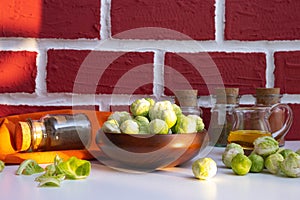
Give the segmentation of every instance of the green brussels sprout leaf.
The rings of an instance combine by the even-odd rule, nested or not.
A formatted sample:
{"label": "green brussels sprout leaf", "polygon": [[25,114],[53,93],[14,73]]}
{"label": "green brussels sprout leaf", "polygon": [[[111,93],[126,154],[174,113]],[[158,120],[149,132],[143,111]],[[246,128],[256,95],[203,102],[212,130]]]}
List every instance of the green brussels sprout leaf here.
{"label": "green brussels sprout leaf", "polygon": [[79,159],[73,156],[74,157],[70,157],[67,161],[61,162],[57,165],[57,166],[60,171],[61,172],[66,175],[66,178],[71,179],[83,179],[90,175],[91,166],[90,162],[85,160]]}
{"label": "green brussels sprout leaf", "polygon": [[26,159],[28,160],[24,160],[20,165],[17,170],[16,174],[19,175],[23,174],[24,175],[30,175],[43,172],[45,170],[40,166],[39,166],[37,162],[35,160],[31,159]]}
{"label": "green brussels sprout leaf", "polygon": [[2,172],[5,167],[5,163],[4,162],[0,160],[0,172]]}

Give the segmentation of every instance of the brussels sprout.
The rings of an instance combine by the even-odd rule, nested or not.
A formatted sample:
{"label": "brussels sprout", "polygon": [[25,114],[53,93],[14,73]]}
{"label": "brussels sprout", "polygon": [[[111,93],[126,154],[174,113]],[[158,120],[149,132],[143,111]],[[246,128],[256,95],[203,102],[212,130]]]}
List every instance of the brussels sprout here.
{"label": "brussels sprout", "polygon": [[5,163],[4,162],[0,160],[0,172],[2,172],[5,167]]}
{"label": "brussels sprout", "polygon": [[117,121],[113,119],[112,119],[105,121],[102,126],[101,128],[103,132],[108,133],[121,133],[121,131],[119,127],[119,125]]}
{"label": "brussels sprout", "polygon": [[174,133],[192,133],[197,132],[197,125],[195,120],[186,116],[182,114],[178,116],[177,122],[173,129]]}
{"label": "brussels sprout", "polygon": [[288,154],[294,152],[294,151],[290,149],[278,148],[280,149],[276,152],[279,153],[284,157],[282,158],[286,158]]}
{"label": "brussels sprout", "polygon": [[247,157],[251,160],[252,164],[250,170],[250,172],[255,172],[253,173],[261,172],[264,168],[264,158],[261,156],[257,154],[253,153],[252,153]]}
{"label": "brussels sprout", "polygon": [[197,132],[201,132],[204,128],[204,126],[205,126],[201,117],[197,115],[189,115],[186,117],[188,117],[196,121],[196,130]]}
{"label": "brussels sprout", "polygon": [[254,146],[254,152],[258,154],[259,155],[264,156],[264,157],[274,153],[279,149],[279,147],[278,143],[273,137],[269,136],[263,136],[258,138],[253,142]]}
{"label": "brussels sprout", "polygon": [[150,104],[150,106],[153,106],[155,104],[155,100],[151,98],[147,98],[149,97],[145,98],[145,100],[147,100]]}
{"label": "brussels sprout", "polygon": [[237,155],[233,157],[231,163],[231,167],[234,173],[238,175],[245,175],[250,171],[252,164],[252,162],[246,155],[239,153]]}
{"label": "brussels sprout", "polygon": [[222,161],[227,168],[231,168],[231,166],[232,158],[238,154],[239,153],[244,154],[244,151],[242,147],[238,144],[234,143],[231,143],[226,146],[225,150],[222,155]]}
{"label": "brussels sprout", "polygon": [[120,126],[124,121],[125,121],[129,119],[132,119],[132,117],[130,113],[125,111],[115,111],[117,112],[113,112],[108,118],[108,120],[113,119],[117,121]]}
{"label": "brussels sprout", "polygon": [[269,155],[265,160],[265,166],[269,172],[273,174],[277,174],[279,171],[280,164],[284,159],[284,158],[281,154],[277,153],[276,153]]}
{"label": "brussels sprout", "polygon": [[137,116],[133,119],[139,124],[139,133],[143,134],[148,133],[149,133],[149,122],[148,118],[147,118],[143,116]]}
{"label": "brussels sprout", "polygon": [[120,129],[122,133],[131,134],[138,134],[139,132],[139,126],[137,122],[131,119],[129,119],[125,121],[120,125]]}
{"label": "brussels sprout", "polygon": [[172,104],[173,108],[174,111],[176,115],[181,115],[182,113],[182,111],[180,107],[176,104]]}
{"label": "brussels sprout", "polygon": [[168,127],[169,128],[173,127],[175,124],[177,120],[177,117],[175,112],[173,109],[172,103],[170,101],[164,100],[166,101],[161,101],[157,102],[152,106],[150,108],[149,112],[149,116],[150,120],[159,119],[163,120],[167,123]]}
{"label": "brussels sprout", "polygon": [[167,134],[169,133],[169,129],[168,126],[165,121],[164,121],[160,119],[155,119],[151,121],[150,121],[149,125],[149,129],[150,133],[159,134]]}
{"label": "brussels sprout", "polygon": [[147,116],[150,108],[150,102],[143,98],[142,99],[138,99],[133,102],[130,106],[130,110],[133,115],[136,116]]}
{"label": "brussels sprout", "polygon": [[280,163],[280,168],[281,170],[286,176],[291,177],[300,177],[300,155],[294,152],[289,154],[288,154],[286,158]]}
{"label": "brussels sprout", "polygon": [[201,158],[193,162],[192,166],[192,170],[195,177],[199,179],[204,180],[211,178],[216,175],[217,171],[217,165],[215,161],[213,159],[209,158]]}

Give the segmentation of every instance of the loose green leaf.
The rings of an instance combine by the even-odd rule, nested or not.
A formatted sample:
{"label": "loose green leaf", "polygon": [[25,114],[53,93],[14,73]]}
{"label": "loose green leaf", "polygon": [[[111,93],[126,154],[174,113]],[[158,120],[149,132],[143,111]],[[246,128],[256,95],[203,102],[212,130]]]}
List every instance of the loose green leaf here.
{"label": "loose green leaf", "polygon": [[62,181],[58,179],[53,177],[50,177],[46,178],[40,178],[39,181],[40,182],[38,186],[41,187],[46,187],[44,186],[51,187],[59,187],[61,182]]}
{"label": "loose green leaf", "polygon": [[40,173],[44,171],[44,169],[40,166],[38,164],[35,160],[31,159],[26,159],[28,160],[24,160],[20,165],[16,173],[18,175],[22,175],[20,174],[27,175],[31,175],[36,173]]}
{"label": "loose green leaf", "polygon": [[2,172],[5,167],[5,163],[4,162],[0,160],[0,172]]}
{"label": "loose green leaf", "polygon": [[74,157],[71,157],[66,161],[59,163],[57,166],[61,172],[65,174],[67,179],[83,179],[90,175],[91,166],[90,162],[86,160],[82,160],[77,158],[73,156]]}
{"label": "loose green leaf", "polygon": [[56,155],[54,159],[54,163],[49,165],[45,168],[45,173],[35,179],[35,181],[40,182],[39,187],[47,187],[49,186],[54,187],[52,186],[58,187],[60,186],[60,182],[64,180],[65,178],[65,174],[61,172],[57,166],[60,163],[64,161],[57,155]]}

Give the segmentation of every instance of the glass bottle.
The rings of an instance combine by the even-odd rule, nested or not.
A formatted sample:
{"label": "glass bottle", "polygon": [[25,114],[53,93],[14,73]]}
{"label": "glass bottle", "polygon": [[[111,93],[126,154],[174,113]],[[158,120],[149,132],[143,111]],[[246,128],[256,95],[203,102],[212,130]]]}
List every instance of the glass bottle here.
{"label": "glass bottle", "polygon": [[210,140],[212,145],[220,147],[222,147],[226,146],[228,142],[227,139],[230,132],[232,128],[234,122],[233,109],[239,106],[239,88],[216,88],[214,97],[215,99],[215,103],[211,110],[211,117],[209,133]]}
{"label": "glass bottle", "polygon": [[175,104],[179,105],[184,115],[197,115],[201,117],[203,113],[201,108],[198,105],[198,99],[197,94],[198,96],[198,90],[176,90],[175,93]]}
{"label": "glass bottle", "polygon": [[[255,98],[256,96],[255,106],[258,107],[265,107],[266,109],[271,107],[275,104],[277,104],[281,102],[282,95],[280,93],[280,88],[256,88],[256,93]],[[279,108],[275,110],[274,111],[269,118],[269,121],[271,132],[273,132],[277,131],[282,128],[286,120],[286,111],[282,109]],[[279,139],[279,146],[283,146],[285,142],[284,137],[283,137]],[[287,132],[289,128],[290,127],[288,127]]]}
{"label": "glass bottle", "polygon": [[63,150],[80,149],[84,149],[88,147],[90,143],[92,134],[91,123],[87,116],[84,114],[78,113],[80,114],[67,114],[47,115],[43,117],[39,120],[34,120],[28,119],[27,121],[19,122],[16,127],[15,132],[15,147],[17,151],[48,151]]}

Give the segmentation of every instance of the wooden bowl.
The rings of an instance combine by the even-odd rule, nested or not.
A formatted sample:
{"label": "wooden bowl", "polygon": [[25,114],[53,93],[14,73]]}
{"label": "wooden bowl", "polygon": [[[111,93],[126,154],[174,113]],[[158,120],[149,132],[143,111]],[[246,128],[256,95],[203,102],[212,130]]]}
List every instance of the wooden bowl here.
{"label": "wooden bowl", "polygon": [[208,143],[207,132],[206,130],[198,133],[178,134],[128,134],[106,133],[100,130],[99,130],[96,137],[96,143],[103,153],[106,156],[99,161],[111,167],[125,169],[141,171],[152,171],[160,168],[177,166],[186,162],[191,159],[199,153],[200,149],[205,147]]}

